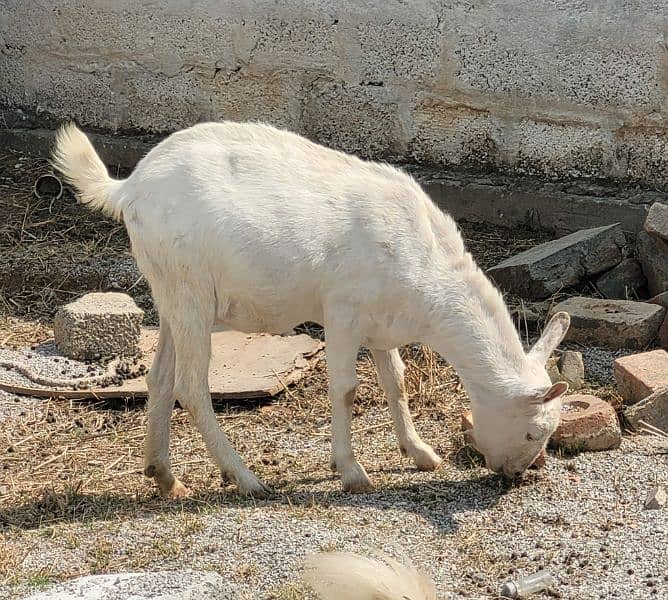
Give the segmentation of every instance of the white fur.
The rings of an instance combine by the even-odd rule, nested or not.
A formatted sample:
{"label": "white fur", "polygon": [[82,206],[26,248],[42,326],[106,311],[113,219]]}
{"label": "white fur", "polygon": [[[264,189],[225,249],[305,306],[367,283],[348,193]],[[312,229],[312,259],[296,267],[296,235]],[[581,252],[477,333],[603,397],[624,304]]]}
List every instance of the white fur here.
{"label": "white fur", "polygon": [[436,600],[437,596],[434,585],[430,578],[420,572],[411,564],[405,565],[380,552],[368,557],[341,552],[319,554],[308,558],[303,578],[322,600]]}
{"label": "white fur", "polygon": [[344,487],[355,492],[371,485],[351,446],[351,411],[356,385],[355,362],[360,344],[371,348],[390,407],[400,445],[421,469],[435,469],[441,460],[417,435],[409,414],[402,378],[404,367],[397,348],[410,342],[424,342],[441,354],[456,368],[471,398],[477,444],[492,469],[511,475],[524,471],[545,444],[558,422],[559,402],[553,402],[566,388],[552,386],[543,364],[568,329],[568,316],[562,312],[553,319],[536,351],[526,355],[501,296],[472,260],[453,220],[437,208],[412,178],[391,166],[369,162],[325,148],[296,135],[262,124],[204,123],[171,135],[145,156],[127,180],[114,182],[107,174],[86,136],[71,124],[58,134],[54,161],[85,202],[125,221],[138,267],[149,281],[162,323],[159,349],[150,373],[145,472],[155,477],[164,493],[178,495],[186,489],[171,475],[168,453],[169,416],[175,397],[188,409],[216,462],[244,493],[262,493],[267,489],[246,467],[216,423],[207,384],[211,327],[220,323],[242,331],[281,333],[306,320],[321,323],[326,331],[329,394],[332,404],[332,465],[341,473]]}

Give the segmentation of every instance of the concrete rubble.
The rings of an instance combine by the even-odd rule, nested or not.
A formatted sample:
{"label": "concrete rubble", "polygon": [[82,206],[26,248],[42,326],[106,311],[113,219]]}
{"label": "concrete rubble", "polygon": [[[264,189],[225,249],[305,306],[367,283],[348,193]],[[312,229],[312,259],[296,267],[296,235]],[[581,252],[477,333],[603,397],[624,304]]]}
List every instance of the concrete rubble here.
{"label": "concrete rubble", "polygon": [[587,297],[572,297],[558,304],[552,309],[551,314],[561,311],[567,312],[571,318],[571,324],[565,340],[615,349],[623,348],[643,349],[654,340],[666,314],[666,309],[658,305],[622,300],[609,300]]}
{"label": "concrete rubble", "polygon": [[668,387],[664,387],[657,390],[645,398],[625,409],[624,415],[629,424],[636,429],[640,429],[643,422],[668,433]]}
{"label": "concrete rubble", "polygon": [[596,279],[594,283],[598,291],[607,299],[632,299],[637,293],[637,292],[647,285],[647,280],[638,261],[633,258],[626,258],[616,266]]}
{"label": "concrete rubble", "polygon": [[656,202],[649,208],[644,228],[648,233],[664,240],[668,240],[668,204]]}
{"label": "concrete rubble", "polygon": [[613,363],[614,373],[618,389],[626,404],[634,404],[646,398],[663,387],[668,387],[668,352],[659,349],[651,351],[618,358]]}
{"label": "concrete rubble", "polygon": [[88,576],[57,584],[49,589],[30,596],[27,600],[195,600],[236,600],[243,597],[241,587],[226,581],[219,574],[212,572],[186,571],[165,571],[163,572],[128,573]]}
{"label": "concrete rubble", "polygon": [[543,299],[564,288],[575,286],[587,278],[604,272],[618,265],[622,260],[622,249],[626,243],[625,236],[618,224],[579,231],[532,248],[508,259],[489,269],[488,273],[504,291],[512,292],[526,299]]}
{"label": "concrete rubble", "polygon": [[59,309],[54,319],[54,338],[61,353],[74,360],[98,360],[105,357],[124,356],[134,356],[138,354],[140,331],[144,313],[127,294],[115,292],[89,293]]}
{"label": "concrete rubble", "polygon": [[636,249],[643,272],[647,280],[648,293],[652,296],[657,295],[668,290],[668,242],[650,235],[645,230],[638,233],[636,244]]}

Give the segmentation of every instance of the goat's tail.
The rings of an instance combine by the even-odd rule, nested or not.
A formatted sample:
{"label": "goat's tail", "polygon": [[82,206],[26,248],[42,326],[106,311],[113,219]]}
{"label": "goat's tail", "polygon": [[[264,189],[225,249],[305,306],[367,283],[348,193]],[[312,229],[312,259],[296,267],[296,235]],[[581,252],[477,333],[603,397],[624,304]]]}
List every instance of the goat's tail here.
{"label": "goat's tail", "polygon": [[380,552],[376,552],[373,556],[366,557],[351,553],[334,552],[315,555],[307,559],[303,579],[322,600],[436,600],[436,591],[431,579],[419,571],[411,564],[405,565]]}
{"label": "goat's tail", "polygon": [[73,123],[68,123],[60,128],[56,135],[55,146],[52,156],[52,164],[76,190],[79,201],[84,204],[101,211],[117,220],[122,220],[122,197],[119,190],[124,181],[114,179],[110,177],[105,166],[98,155],[87,136]]}

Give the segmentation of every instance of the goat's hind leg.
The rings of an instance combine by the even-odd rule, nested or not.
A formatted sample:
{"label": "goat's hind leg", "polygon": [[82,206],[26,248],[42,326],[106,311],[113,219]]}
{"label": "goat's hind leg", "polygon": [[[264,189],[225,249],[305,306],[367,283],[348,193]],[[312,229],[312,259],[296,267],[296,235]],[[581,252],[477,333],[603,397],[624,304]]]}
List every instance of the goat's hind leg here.
{"label": "goat's hind leg", "polygon": [[351,492],[363,492],[372,488],[371,482],[364,468],[356,459],[352,450],[351,427],[353,405],[358,381],[356,374],[356,361],[359,345],[353,335],[349,335],[344,329],[333,324],[326,323],[326,346],[327,368],[329,379],[329,395],[332,408],[332,453],[330,466],[340,473],[344,490]]}
{"label": "goat's hind leg", "polygon": [[169,453],[170,419],[174,404],[174,379],[175,357],[174,346],[169,325],[166,320],[161,319],[159,339],[156,354],[147,377],[147,382],[149,393],[147,407],[147,428],[144,452],[144,472],[146,476],[154,478],[163,496],[170,498],[180,498],[188,495],[189,491],[171,472]]}
{"label": "goat's hind leg", "polygon": [[235,483],[240,494],[257,497],[267,496],[271,491],[248,468],[230,443],[227,437],[218,424],[212,405],[208,382],[208,372],[210,360],[212,318],[203,318],[205,314],[198,311],[195,303],[189,302],[183,306],[189,306],[187,318],[170,319],[175,348],[175,397],[188,411],[192,421],[201,434],[211,455],[223,474]]}
{"label": "goat's hind leg", "polygon": [[420,470],[434,470],[441,464],[442,460],[429,445],[422,441],[415,429],[409,409],[404,382],[404,376],[405,366],[396,348],[390,351],[372,350],[373,357],[381,386],[384,390],[392,417],[395,431],[401,451],[409,456]]}

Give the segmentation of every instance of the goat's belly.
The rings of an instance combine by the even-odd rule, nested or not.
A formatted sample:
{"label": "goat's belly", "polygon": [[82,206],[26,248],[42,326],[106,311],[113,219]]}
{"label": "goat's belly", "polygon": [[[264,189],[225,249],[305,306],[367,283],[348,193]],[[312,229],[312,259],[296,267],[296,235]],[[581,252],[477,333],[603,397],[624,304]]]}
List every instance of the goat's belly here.
{"label": "goat's belly", "polygon": [[276,299],[267,299],[270,301],[249,301],[230,297],[219,301],[216,313],[216,321],[236,330],[250,333],[263,332],[274,334],[286,333],[296,326],[306,321],[321,322],[321,312],[306,303],[281,302]]}

